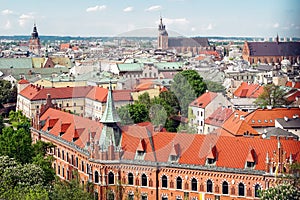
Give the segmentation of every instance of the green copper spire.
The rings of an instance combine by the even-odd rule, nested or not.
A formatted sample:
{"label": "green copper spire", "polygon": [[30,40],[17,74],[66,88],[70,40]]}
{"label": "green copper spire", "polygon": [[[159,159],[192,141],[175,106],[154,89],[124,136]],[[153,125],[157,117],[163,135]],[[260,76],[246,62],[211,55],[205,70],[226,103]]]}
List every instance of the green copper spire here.
{"label": "green copper spire", "polygon": [[106,107],[105,112],[104,112],[100,121],[102,123],[116,123],[121,121],[119,117],[115,108],[114,103],[112,92],[112,86],[110,81],[109,88],[109,89],[107,97]]}

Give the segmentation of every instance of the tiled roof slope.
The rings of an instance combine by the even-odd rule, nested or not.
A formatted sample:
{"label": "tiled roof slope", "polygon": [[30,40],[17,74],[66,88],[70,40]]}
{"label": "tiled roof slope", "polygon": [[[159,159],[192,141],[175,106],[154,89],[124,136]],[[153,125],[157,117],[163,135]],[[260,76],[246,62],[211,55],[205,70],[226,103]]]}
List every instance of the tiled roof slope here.
{"label": "tiled roof slope", "polygon": [[211,92],[207,92],[203,94],[192,102],[191,101],[190,106],[202,108],[205,108],[217,95],[217,93]]}
{"label": "tiled roof slope", "polygon": [[259,108],[250,113],[246,115],[245,114],[245,119],[248,124],[253,127],[274,127],[275,125],[275,119],[287,117],[289,118],[293,118],[294,115],[296,115],[300,116],[300,108],[279,108],[265,109]]}
{"label": "tiled roof slope", "polygon": [[76,87],[72,87],[52,88],[47,88],[39,87],[34,85],[30,85],[23,89],[20,93],[20,95],[30,100],[42,100],[47,98],[47,94],[51,94],[52,99],[59,99],[76,98],[85,97],[88,93],[93,87],[89,86]]}
{"label": "tiled roof slope", "polygon": [[212,113],[209,117],[205,119],[205,123],[208,124],[216,126],[222,126],[224,124],[225,120],[227,120],[233,112],[234,111],[230,108],[228,108],[220,106],[217,110]]}
{"label": "tiled roof slope", "polygon": [[[45,124],[42,128],[43,131],[46,131],[53,135],[59,136],[61,132],[66,131],[62,134],[61,138],[69,142],[73,142],[74,135],[79,136],[79,138],[73,143],[81,148],[85,147],[89,139],[90,135],[89,133],[93,132],[96,133],[95,140],[99,140],[102,128],[102,124],[98,122],[91,120],[65,112],[50,108],[40,117],[40,121],[45,121]],[[50,130],[47,129],[50,128]]]}
{"label": "tiled roof slope", "polygon": [[234,96],[242,98],[256,98],[264,91],[263,87],[258,84],[249,84],[246,82],[242,82],[242,84],[235,90],[234,95]]}
{"label": "tiled roof slope", "polygon": [[[90,90],[86,97],[90,99],[105,103],[107,100],[108,89],[100,87],[92,87],[94,88]],[[131,101],[133,100],[131,95],[131,91],[129,90],[113,90],[112,93],[114,101]]]}
{"label": "tiled roof slope", "polygon": [[[141,126],[137,125],[122,127],[122,141],[121,145],[124,152],[122,159],[130,160],[134,160],[137,148],[140,146],[142,140],[146,155],[145,154],[144,161],[169,162],[169,156],[174,150],[175,145],[179,157],[178,164],[205,165],[207,156],[211,154],[211,149],[214,148],[217,160],[216,167],[235,168],[243,169],[249,155],[249,150],[254,150],[256,157],[256,163],[255,170],[265,170],[265,159],[268,152],[272,158],[272,152],[276,151],[278,147],[278,141],[275,139],[268,139],[244,137],[226,137],[215,134],[202,135],[198,134],[173,133],[163,132],[154,132],[152,125],[148,123]],[[94,142],[98,141],[100,137],[102,127],[101,123],[50,108],[41,116],[41,121],[45,121],[45,125],[41,130],[46,131],[58,137],[63,127],[65,131],[61,138],[82,148],[84,148],[89,140],[90,131],[95,133]],[[300,142],[295,140],[287,140],[281,139],[280,143],[287,156],[291,154],[294,161],[300,161]],[[73,139],[74,137],[79,137],[74,143]],[[70,124],[67,129],[65,124]],[[50,130],[48,130],[50,122],[51,124]]]}

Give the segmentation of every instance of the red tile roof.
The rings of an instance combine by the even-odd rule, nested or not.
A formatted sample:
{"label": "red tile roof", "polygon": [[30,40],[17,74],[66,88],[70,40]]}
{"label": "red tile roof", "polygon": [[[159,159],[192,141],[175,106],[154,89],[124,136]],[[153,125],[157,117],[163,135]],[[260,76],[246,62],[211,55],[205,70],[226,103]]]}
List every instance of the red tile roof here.
{"label": "red tile roof", "polygon": [[248,113],[241,111],[238,110],[234,112],[231,115],[225,122],[222,126],[222,128],[231,134],[237,136],[242,136],[246,134],[257,135],[258,135],[258,132],[251,127],[245,120],[245,115]]}
{"label": "red tile roof", "polygon": [[[100,87],[94,87],[87,95],[86,97],[90,99],[105,103],[107,99],[108,89],[107,89]],[[131,94],[131,90],[113,90],[113,95],[114,101],[131,101],[133,100]]]}
{"label": "red tile roof", "polygon": [[206,92],[203,94],[192,102],[191,101],[190,106],[202,108],[205,108],[216,96],[217,98],[217,93],[211,92]]}
{"label": "red tile roof", "polygon": [[227,120],[233,112],[234,111],[230,108],[225,108],[221,106],[218,108],[212,113],[209,117],[205,119],[205,124],[211,124],[209,125],[219,126],[219,127],[223,125],[226,119]]}
{"label": "red tile roof", "polygon": [[242,98],[257,98],[263,91],[264,90],[263,87],[258,84],[249,84],[246,82],[242,82],[242,84],[235,90],[234,95],[234,96]]}
{"label": "red tile roof", "polygon": [[295,88],[300,89],[300,82],[296,82],[288,81],[286,84],[287,87],[291,87]]}
{"label": "red tile roof", "polygon": [[287,97],[286,95],[286,99],[290,102],[296,101],[297,96],[299,99],[300,95],[300,91],[298,90],[297,90],[292,93],[290,93]]}
{"label": "red tile roof", "polygon": [[25,79],[20,79],[22,80],[18,81],[18,84],[26,84],[31,83],[29,81]]}
{"label": "red tile roof", "polygon": [[85,97],[88,93],[93,87],[91,86],[71,87],[51,88],[45,88],[38,86],[40,87],[33,85],[29,85],[20,92],[20,96],[21,95],[30,100],[40,100],[45,99],[47,98],[47,94],[50,94],[52,99],[61,99],[76,98]]}
{"label": "red tile roof", "polygon": [[[278,141],[274,139],[268,139],[244,137],[226,137],[215,134],[210,134],[206,135],[198,134],[171,133],[165,132],[154,132],[151,124],[147,123],[142,126],[136,125],[122,127],[122,138],[121,145],[124,153],[122,159],[127,159],[131,160],[135,159],[136,150],[140,148],[141,141],[144,141],[143,146],[145,153],[144,161],[149,161],[168,162],[170,155],[174,154],[174,151],[179,154],[178,164],[206,165],[206,158],[215,156],[217,158],[216,167],[235,168],[244,169],[247,161],[256,160],[255,170],[265,170],[265,159],[268,152],[271,159],[273,155],[272,152],[276,151],[278,147]],[[57,118],[59,119],[49,131],[47,122],[41,130],[47,131],[51,134],[58,136],[61,129],[61,124],[65,124],[70,123],[70,127],[66,131],[60,138],[72,142],[79,147],[84,148],[88,141],[90,132],[95,132],[95,141],[99,141],[102,127],[101,123],[50,108],[41,117],[41,121],[48,121]],[[288,155],[292,154],[293,160],[299,162],[300,160],[300,142],[295,140],[284,140],[280,140],[282,148]],[[74,135],[80,136],[74,143],[73,141]],[[174,149],[176,146],[176,152]]]}
{"label": "red tile roof", "polygon": [[[73,142],[73,138],[79,138],[73,143],[83,149],[88,141],[90,132],[95,132],[95,140],[99,140],[102,128],[102,124],[98,122],[94,121],[88,119],[55,109],[50,108],[40,117],[40,121],[45,121],[45,125],[42,128],[42,130],[59,137],[60,132],[64,132],[61,138],[69,142]],[[48,131],[48,127],[50,130]]]}
{"label": "red tile roof", "polygon": [[257,109],[252,112],[245,115],[245,120],[250,126],[255,127],[274,127],[275,125],[275,119],[279,118],[283,118],[286,117],[291,118],[296,114],[300,116],[300,108],[277,108],[267,109],[263,109],[259,108],[261,109]]}
{"label": "red tile roof", "polygon": [[95,100],[101,102],[106,102],[107,95],[108,93],[108,89],[101,87],[93,87],[93,89],[88,93],[86,97],[90,99]]}

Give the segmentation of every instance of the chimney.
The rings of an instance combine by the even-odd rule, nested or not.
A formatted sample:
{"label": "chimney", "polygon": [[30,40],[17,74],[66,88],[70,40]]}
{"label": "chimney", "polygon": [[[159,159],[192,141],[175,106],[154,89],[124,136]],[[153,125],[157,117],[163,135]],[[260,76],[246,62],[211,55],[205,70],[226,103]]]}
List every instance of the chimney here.
{"label": "chimney", "polygon": [[288,117],[284,116],[284,119],[286,122],[290,119]]}

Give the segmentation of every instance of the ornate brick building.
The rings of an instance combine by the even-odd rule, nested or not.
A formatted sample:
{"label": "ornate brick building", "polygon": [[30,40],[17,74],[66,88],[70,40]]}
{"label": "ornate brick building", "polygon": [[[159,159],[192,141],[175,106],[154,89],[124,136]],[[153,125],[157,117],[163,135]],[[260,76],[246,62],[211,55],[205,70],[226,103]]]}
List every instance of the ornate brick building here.
{"label": "ornate brick building", "polygon": [[36,55],[40,55],[40,48],[41,50],[40,40],[37,30],[36,24],[34,24],[33,31],[30,38],[29,43],[29,51],[34,54]]}
{"label": "ornate brick building", "polygon": [[204,51],[205,50],[210,50],[211,48],[209,44],[209,42],[207,38],[197,37],[190,38],[182,37],[169,37],[165,26],[162,21],[162,18],[160,18],[160,23],[158,29],[158,40],[157,38],[158,45],[158,49],[167,50],[175,50],[179,53],[184,52],[192,52],[195,54],[197,54]]}
{"label": "ornate brick building", "polygon": [[291,64],[299,63],[300,55],[300,42],[280,42],[279,39],[278,34],[275,42],[249,42],[245,41],[242,54],[243,59],[247,61],[251,64],[263,63],[270,64],[280,64],[282,60],[286,59],[290,61]]}
{"label": "ornate brick building", "polygon": [[300,148],[299,141],[287,139],[266,139],[246,137],[229,137],[212,134],[206,135],[162,132],[156,132],[151,123],[145,123],[123,127],[119,126],[120,120],[114,108],[111,86],[107,98],[106,108],[100,123],[55,109],[49,98],[46,105],[42,106],[38,117],[33,119],[32,137],[33,141],[40,140],[51,142],[57,146],[48,153],[54,155],[55,160],[53,166],[58,176],[62,179],[67,180],[71,179],[73,170],[78,172],[82,184],[92,183],[94,187],[94,193],[97,199],[159,199],[163,200],[172,199],[180,200],[187,199],[199,200],[220,199],[258,199],[258,191],[279,183],[275,176],[288,171],[290,164],[300,161]]}

